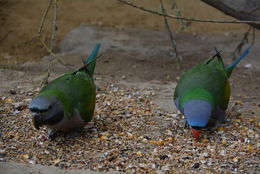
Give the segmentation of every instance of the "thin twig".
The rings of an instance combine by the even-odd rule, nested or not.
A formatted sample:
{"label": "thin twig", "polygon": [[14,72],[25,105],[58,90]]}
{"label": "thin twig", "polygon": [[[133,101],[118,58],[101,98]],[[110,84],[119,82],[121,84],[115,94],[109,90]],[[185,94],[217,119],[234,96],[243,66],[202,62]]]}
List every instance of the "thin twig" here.
{"label": "thin twig", "polygon": [[[162,16],[164,17],[164,22],[170,38],[175,55],[176,59],[177,57],[177,67],[182,69],[182,65],[181,62],[182,58],[179,53],[177,48],[177,44],[172,34],[171,30],[169,26],[168,21],[166,16]],[[166,14],[166,10],[164,8],[162,0],[160,0],[162,13],[165,14]]]}
{"label": "thin twig", "polygon": [[54,58],[52,61],[56,60],[61,64],[66,67],[71,71],[74,70],[67,65],[69,64],[66,64],[62,61],[60,57],[53,53],[51,50],[41,38],[39,39],[41,43],[44,47],[49,53],[49,54],[53,56]]}
{"label": "thin twig", "polygon": [[[233,60],[237,59],[236,58],[236,55],[240,53],[243,47],[247,42],[248,44],[248,37],[250,32],[252,28],[251,25],[245,33],[244,33],[243,37],[237,46],[233,53]],[[253,45],[253,42],[252,43]]]}
{"label": "thin twig", "polygon": [[51,5],[53,2],[53,0],[50,0],[48,5],[47,8],[46,8],[42,18],[40,26],[38,30],[38,37],[40,37],[42,32],[43,26],[48,13]]}
{"label": "thin twig", "polygon": [[46,74],[45,78],[43,80],[42,85],[44,85],[48,84],[48,79],[51,73],[50,69],[52,61],[54,58],[53,54],[51,53],[53,53],[53,49],[55,46],[55,36],[57,24],[56,25],[57,15],[57,0],[54,0],[54,12],[52,24],[53,25],[52,28],[53,26],[52,31],[51,44],[50,53],[51,51],[50,55],[50,59],[47,67]]}
{"label": "thin twig", "polygon": [[177,8],[177,4],[176,0],[172,0],[172,4],[171,8],[173,9]]}
{"label": "thin twig", "polygon": [[160,12],[145,8],[141,6],[140,6],[128,1],[129,0],[117,0],[125,4],[133,7],[144,11],[150,13],[161,16],[164,16],[169,18],[183,20],[187,21],[200,22],[217,23],[223,23],[240,24],[260,24],[260,21],[241,20],[217,20],[201,19],[186,17],[175,16],[170,14],[166,14],[160,13]]}
{"label": "thin twig", "polygon": [[[50,0],[48,5],[44,12],[42,20],[40,26],[38,30],[38,37],[40,41],[44,48],[48,51],[50,55],[50,59],[46,69],[46,75],[43,79],[42,84],[43,85],[48,83],[48,79],[50,75],[50,68],[53,61],[56,60],[62,65],[69,69],[70,71],[74,70],[71,68],[66,64],[62,61],[60,57],[53,53],[53,49],[55,46],[55,39],[57,27],[57,22],[56,24],[57,18],[57,12],[58,6],[57,1],[59,0]],[[44,23],[45,21],[50,8],[53,3],[54,5],[54,14],[52,24],[53,22],[52,29],[51,46],[51,48],[49,48],[42,38],[41,39]]]}
{"label": "thin twig", "polygon": [[251,46],[253,46],[255,42],[255,28],[253,28],[252,35],[252,39]]}

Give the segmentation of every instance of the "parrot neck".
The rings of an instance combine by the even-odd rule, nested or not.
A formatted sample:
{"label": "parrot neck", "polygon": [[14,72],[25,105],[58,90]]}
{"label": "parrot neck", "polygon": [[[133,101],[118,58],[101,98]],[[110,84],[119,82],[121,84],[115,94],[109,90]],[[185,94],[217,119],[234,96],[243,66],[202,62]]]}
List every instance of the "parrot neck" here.
{"label": "parrot neck", "polygon": [[207,90],[200,88],[194,88],[196,89],[192,89],[184,93],[182,97],[180,97],[181,101],[180,99],[180,105],[182,109],[184,105],[184,104],[189,101],[194,100],[199,100],[206,101],[210,104],[211,104],[213,108],[216,104],[214,98]]}
{"label": "parrot neck", "polygon": [[191,101],[187,101],[184,105],[184,115],[186,120],[191,127],[197,130],[199,130],[203,128],[207,125],[210,118],[212,114],[213,109],[211,104],[208,102],[204,100],[189,100]]}

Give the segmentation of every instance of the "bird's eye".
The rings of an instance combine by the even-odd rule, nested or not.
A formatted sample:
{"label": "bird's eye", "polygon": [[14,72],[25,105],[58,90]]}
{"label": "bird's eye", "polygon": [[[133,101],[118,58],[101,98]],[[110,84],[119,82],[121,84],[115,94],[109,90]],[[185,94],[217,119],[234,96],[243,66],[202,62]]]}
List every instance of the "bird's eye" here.
{"label": "bird's eye", "polygon": [[37,112],[40,113],[45,112],[49,109],[45,109],[33,108],[29,108],[31,112]]}
{"label": "bird's eye", "polygon": [[32,112],[37,112],[39,110],[36,108],[30,108],[28,109]]}

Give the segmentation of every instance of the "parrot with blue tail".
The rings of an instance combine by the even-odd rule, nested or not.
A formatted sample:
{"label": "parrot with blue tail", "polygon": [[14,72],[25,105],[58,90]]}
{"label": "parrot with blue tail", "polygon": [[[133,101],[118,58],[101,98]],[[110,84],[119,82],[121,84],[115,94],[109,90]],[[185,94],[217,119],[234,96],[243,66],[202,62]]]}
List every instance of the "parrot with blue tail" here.
{"label": "parrot with blue tail", "polygon": [[36,129],[39,129],[40,127],[45,125],[48,129],[48,134],[50,139],[54,139],[57,131],[66,132],[72,132],[76,130],[82,130],[86,123],[92,120],[94,112],[96,100],[96,87],[94,83],[93,77],[97,56],[101,45],[97,43],[95,47],[86,60],[83,61],[84,65],[76,71],[67,73],[55,79],[42,88],[37,97],[32,100],[28,108],[32,112],[33,118],[33,122]]}
{"label": "parrot with blue tail", "polygon": [[249,47],[234,62],[226,66],[225,66],[220,54],[221,51],[219,51],[211,58],[202,63],[195,66],[190,69],[183,74],[178,83],[175,89],[174,96],[174,102],[179,111],[184,115],[186,122],[191,127],[194,138],[198,139],[202,129],[206,127],[210,119],[213,118],[221,122],[225,121],[225,111],[228,106],[230,95],[230,87],[229,78],[232,72],[235,67],[249,52]]}

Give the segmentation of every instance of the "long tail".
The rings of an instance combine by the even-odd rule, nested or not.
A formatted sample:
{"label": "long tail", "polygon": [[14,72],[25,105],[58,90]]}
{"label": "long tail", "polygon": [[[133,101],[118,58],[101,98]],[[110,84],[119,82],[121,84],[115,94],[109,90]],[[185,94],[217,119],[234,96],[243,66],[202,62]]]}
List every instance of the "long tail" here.
{"label": "long tail", "polygon": [[100,48],[101,44],[99,42],[92,51],[90,55],[83,61],[85,66],[86,65],[88,64],[88,66],[86,67],[89,72],[93,75],[96,63],[96,60],[95,60],[98,54],[98,52]]}
{"label": "long tail", "polygon": [[243,59],[246,57],[249,52],[249,51],[251,47],[248,48],[244,51],[240,57],[239,57],[233,62],[225,67],[225,70],[228,77],[230,77],[231,74],[236,65]]}

